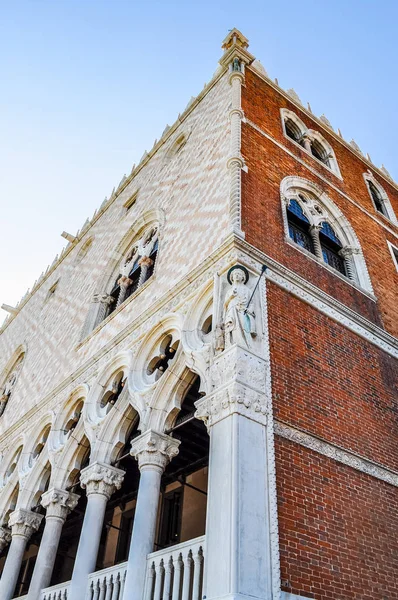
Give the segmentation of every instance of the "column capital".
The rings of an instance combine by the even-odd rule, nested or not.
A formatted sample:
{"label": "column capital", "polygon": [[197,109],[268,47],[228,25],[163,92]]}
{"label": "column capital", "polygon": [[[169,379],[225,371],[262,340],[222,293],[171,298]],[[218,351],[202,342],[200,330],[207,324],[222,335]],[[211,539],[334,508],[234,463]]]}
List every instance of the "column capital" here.
{"label": "column capital", "polygon": [[93,302],[96,303],[100,303],[108,305],[112,303],[114,300],[113,296],[107,295],[109,294],[99,293],[95,293],[93,297]]}
{"label": "column capital", "polygon": [[2,526],[1,528],[0,526],[0,552],[2,552],[5,547],[11,542],[12,537],[10,529],[6,527]]}
{"label": "column capital", "polygon": [[130,278],[124,275],[122,275],[117,282],[119,286],[127,289],[133,282]]}
{"label": "column capital", "polygon": [[161,469],[163,471],[172,458],[178,454],[179,450],[180,441],[168,435],[149,430],[132,441],[130,454],[138,460],[140,471],[144,468],[151,469]]}
{"label": "column capital", "polygon": [[359,254],[359,250],[350,246],[345,246],[339,251],[339,255],[346,259],[352,258],[351,257],[355,254]]}
{"label": "column capital", "polygon": [[56,517],[64,521],[68,515],[76,506],[79,499],[79,495],[64,490],[53,488],[42,494],[41,503],[46,510],[46,518]]}
{"label": "column capital", "polygon": [[87,497],[91,494],[100,494],[105,496],[109,499],[113,493],[121,487],[125,473],[124,471],[108,464],[97,462],[93,463],[81,471],[80,480],[81,486],[86,489]]}
{"label": "column capital", "polygon": [[12,532],[12,536],[20,536],[29,540],[32,534],[38,530],[43,517],[43,515],[24,509],[18,509],[10,514],[9,521],[9,525]]}

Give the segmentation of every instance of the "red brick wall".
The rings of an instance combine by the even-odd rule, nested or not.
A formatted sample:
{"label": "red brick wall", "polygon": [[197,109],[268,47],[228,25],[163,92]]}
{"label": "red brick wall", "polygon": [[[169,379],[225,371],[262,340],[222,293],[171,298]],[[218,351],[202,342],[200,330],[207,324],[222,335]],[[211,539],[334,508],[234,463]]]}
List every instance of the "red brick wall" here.
{"label": "red brick wall", "polygon": [[281,578],[284,584],[283,590],[319,600],[398,600],[397,576],[398,570],[398,490],[394,487],[277,436],[276,444],[278,505],[281,561]]}
{"label": "red brick wall", "polygon": [[268,288],[269,321],[271,356],[271,366],[275,417],[392,468],[398,470],[398,386],[397,382],[398,362],[392,357],[321,313],[270,282]]}
{"label": "red brick wall", "polygon": [[[288,101],[248,69],[242,96],[242,105],[247,118],[319,173],[319,177],[297,161],[285,151],[253,128],[249,123],[243,124],[242,137],[242,151],[248,167],[248,173],[242,173],[242,226],[248,241],[377,324],[382,325],[391,333],[398,335],[398,325],[396,315],[396,293],[398,282],[398,275],[386,242],[387,238],[398,246],[398,240],[378,223],[334,189],[331,184],[341,190],[371,214],[387,225],[398,234],[398,228],[376,212],[371,201],[363,176],[368,167],[358,158]],[[286,242],[284,236],[280,195],[280,184],[283,178],[291,175],[301,176],[319,185],[343,212],[353,227],[362,246],[375,293],[378,299],[377,304],[347,283],[312,260]],[[291,109],[309,126],[321,132],[333,147],[343,178],[343,182],[283,134],[280,111],[284,107]],[[395,188],[376,175],[389,195],[395,211],[398,216],[398,193]]]}

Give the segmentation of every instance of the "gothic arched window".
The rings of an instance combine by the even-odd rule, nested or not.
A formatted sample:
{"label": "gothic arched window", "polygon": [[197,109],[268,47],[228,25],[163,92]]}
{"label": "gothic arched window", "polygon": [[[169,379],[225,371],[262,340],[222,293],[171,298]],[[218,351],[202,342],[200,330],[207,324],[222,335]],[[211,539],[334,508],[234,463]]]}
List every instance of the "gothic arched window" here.
{"label": "gothic arched window", "polygon": [[398,224],[398,222],[388,196],[385,191],[379,183],[373,176],[370,172],[364,174],[365,181],[368,188],[368,191],[371,198],[376,211],[393,222],[393,223]]}
{"label": "gothic arched window", "polygon": [[299,177],[286,177],[281,184],[285,228],[286,236],[293,242],[314,256],[321,263],[328,266],[359,285],[363,288],[372,292],[372,287],[358,240],[348,221],[337,207],[315,184]]}
{"label": "gothic arched window", "polygon": [[120,271],[110,292],[110,299],[108,312],[106,316],[108,316],[140,287],[153,275],[158,249],[158,227],[153,227],[146,231],[140,240],[133,245],[122,262]]}
{"label": "gothic arched window", "polygon": [[337,175],[341,177],[337,161],[333,149],[323,136],[317,131],[308,128],[295,113],[287,109],[281,109],[282,121],[285,135],[303,148],[316,159],[333,171]]}
{"label": "gothic arched window", "polygon": [[9,401],[18,379],[21,369],[25,354],[21,353],[15,361],[12,366],[9,370],[3,381],[2,387],[0,389],[0,416],[3,414],[7,404]]}

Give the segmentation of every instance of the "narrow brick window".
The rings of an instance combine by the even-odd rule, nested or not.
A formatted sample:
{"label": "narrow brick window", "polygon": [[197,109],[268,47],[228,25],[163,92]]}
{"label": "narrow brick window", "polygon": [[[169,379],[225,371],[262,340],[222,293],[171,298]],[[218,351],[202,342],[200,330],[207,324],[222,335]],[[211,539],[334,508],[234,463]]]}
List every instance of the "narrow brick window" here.
{"label": "narrow brick window", "polygon": [[372,181],[368,181],[369,190],[374,204],[377,211],[384,215],[384,216],[388,217],[388,215],[384,205],[384,202],[380,192],[373,183]]}
{"label": "narrow brick window", "polygon": [[369,171],[363,175],[374,207],[377,212],[387,218],[398,226],[398,222],[393,209],[389,198],[387,194],[379,182],[378,182],[370,171]]}
{"label": "narrow brick window", "polygon": [[398,272],[398,248],[394,246],[389,242],[387,242],[387,243],[389,247],[394,264]]}

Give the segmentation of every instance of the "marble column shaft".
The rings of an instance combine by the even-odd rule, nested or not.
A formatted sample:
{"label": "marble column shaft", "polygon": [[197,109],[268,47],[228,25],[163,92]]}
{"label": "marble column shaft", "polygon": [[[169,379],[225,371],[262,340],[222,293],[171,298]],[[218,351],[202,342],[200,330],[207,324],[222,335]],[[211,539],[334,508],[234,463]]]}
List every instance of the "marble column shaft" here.
{"label": "marble column shaft", "polygon": [[141,473],[131,541],[128,562],[125,588],[123,600],[135,600],[143,598],[145,583],[147,555],[153,551],[156,529],[156,524],[159,505],[161,478],[164,470],[169,461],[178,454],[179,441],[166,435],[149,430],[137,438],[132,442],[131,455],[137,459]]}
{"label": "marble column shaft", "polygon": [[87,504],[70,586],[67,600],[84,600],[86,596],[89,574],[95,571],[99,545],[107,502],[115,490],[121,488],[125,472],[110,465],[97,462],[90,465],[81,471],[81,486],[87,490]]}
{"label": "marble column shaft", "polygon": [[75,507],[78,501],[79,496],[64,490],[53,488],[42,495],[41,504],[46,510],[46,519],[45,526],[38,554],[28,592],[27,600],[38,600],[41,590],[49,586],[50,584],[62,529],[67,516]]}
{"label": "marble column shaft", "polygon": [[27,543],[33,533],[38,530],[43,517],[42,515],[23,509],[17,509],[10,515],[9,522],[12,538],[11,543],[0,581],[0,596],[1,600],[10,600],[14,597],[15,588],[21,567],[23,557]]}

